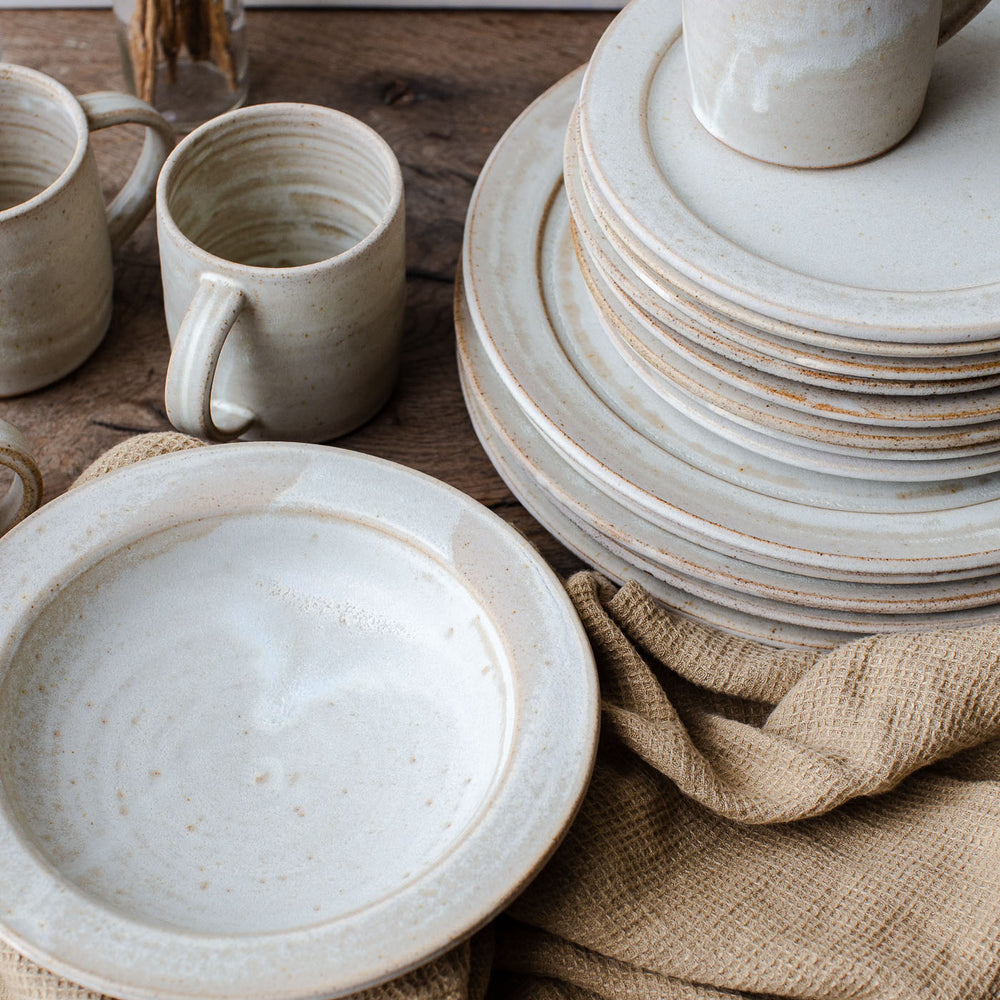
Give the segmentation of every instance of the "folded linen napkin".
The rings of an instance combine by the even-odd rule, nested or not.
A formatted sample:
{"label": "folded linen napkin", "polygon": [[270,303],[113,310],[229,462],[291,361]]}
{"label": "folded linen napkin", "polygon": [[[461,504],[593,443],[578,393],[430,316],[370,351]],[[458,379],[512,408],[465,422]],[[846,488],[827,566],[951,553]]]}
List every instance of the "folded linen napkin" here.
{"label": "folded linen napkin", "polygon": [[[579,814],[560,849],[531,886],[494,925],[425,967],[361,995],[370,1000],[568,1000],[713,1000],[779,997],[819,1000],[995,1000],[1000,997],[1000,615],[996,625],[861,639],[826,653],[776,650],[683,620],[663,610],[634,582],[619,589],[595,573],[578,573],[566,585],[598,657],[603,700],[603,729],[594,778]],[[0,997],[12,1000],[80,1000],[94,996],[2,948],[0,952]],[[178,436],[147,435],[126,443],[92,468],[98,473],[193,441]]]}

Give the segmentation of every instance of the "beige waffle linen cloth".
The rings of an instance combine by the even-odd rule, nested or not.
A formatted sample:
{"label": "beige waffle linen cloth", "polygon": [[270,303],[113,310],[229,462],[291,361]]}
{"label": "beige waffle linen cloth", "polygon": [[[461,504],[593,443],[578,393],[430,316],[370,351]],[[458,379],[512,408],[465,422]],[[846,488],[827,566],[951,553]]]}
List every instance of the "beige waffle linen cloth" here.
{"label": "beige waffle linen cloth", "polygon": [[[664,612],[634,583],[618,589],[595,574],[579,573],[566,585],[596,653],[603,700],[602,734],[594,777],[579,814],[558,852],[524,894],[491,927],[425,967],[364,994],[365,1000],[610,1000],[691,1000],[789,997],[804,1000],[995,1000],[1000,997],[1000,625],[861,639],[826,653],[776,650],[685,621]],[[78,1000],[96,995],[59,979],[6,948],[0,956],[0,996],[14,1000]],[[179,435],[147,435],[121,444],[80,478],[89,478],[144,457],[195,444]]]}

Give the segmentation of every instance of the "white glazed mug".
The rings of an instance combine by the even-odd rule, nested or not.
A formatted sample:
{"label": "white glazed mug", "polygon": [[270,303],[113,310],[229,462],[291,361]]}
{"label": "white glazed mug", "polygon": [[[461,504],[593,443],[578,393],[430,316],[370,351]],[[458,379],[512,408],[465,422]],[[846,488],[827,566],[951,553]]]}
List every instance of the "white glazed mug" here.
{"label": "white glazed mug", "polygon": [[405,295],[405,225],[402,175],[392,149],[369,126],[333,109],[303,104],[268,104],[239,109],[204,124],[178,144],[159,177],[157,215],[166,318],[172,349],[165,390],[167,415],[178,430],[210,440],[249,439],[325,441],[350,431],[373,416],[386,402],[397,377]]}
{"label": "white glazed mug", "polygon": [[[131,96],[107,91],[77,98],[51,77],[24,67],[0,64],[0,396],[25,393],[55,381],[78,367],[101,343],[111,320],[113,268],[111,252],[127,239],[152,206],[157,174],[174,140],[170,126],[152,108]],[[147,126],[145,142],[134,172],[107,208],[90,141],[90,132],[126,122]]]}
{"label": "white glazed mug", "polygon": [[827,0],[683,0],[683,35],[691,89],[691,106],[700,123],[714,136],[741,153],[769,162],[793,167],[829,167],[855,163],[883,153],[901,141],[915,125],[922,110],[937,46],[972,18],[989,0]]}
{"label": "white glazed mug", "polygon": [[18,429],[0,418],[0,467],[10,470],[14,475],[13,480],[0,498],[0,534],[4,533],[39,507],[43,491],[42,476],[30,452],[27,442]]}

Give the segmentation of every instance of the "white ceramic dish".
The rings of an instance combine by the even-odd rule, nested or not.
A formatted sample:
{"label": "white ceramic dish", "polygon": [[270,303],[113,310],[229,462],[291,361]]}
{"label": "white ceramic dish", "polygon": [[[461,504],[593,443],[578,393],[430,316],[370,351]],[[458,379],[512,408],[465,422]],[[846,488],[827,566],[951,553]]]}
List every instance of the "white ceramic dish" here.
{"label": "white ceramic dish", "polygon": [[463,269],[472,317],[495,367],[519,406],[571,464],[617,501],[677,535],[748,561],[813,576],[903,583],[934,579],[943,572],[982,576],[1000,564],[1000,520],[995,483],[989,476],[940,485],[849,482],[771,463],[722,441],[673,412],[632,372],[609,343],[593,309],[573,251],[567,206],[561,191],[562,144],[580,78],[572,76],[540,99],[512,126],[485,166],[470,206],[463,249]]}
{"label": "white ceramic dish", "polygon": [[531,504],[543,495],[581,529],[635,567],[679,591],[705,602],[697,616],[718,626],[733,629],[727,609],[768,623],[763,635],[777,623],[847,633],[868,633],[952,625],[966,625],[995,619],[1000,598],[1000,576],[955,581],[947,579],[925,584],[892,585],[812,579],[753,565],[715,553],[652,525],[598,490],[563,460],[520,410],[493,369],[480,342],[460,290],[455,307],[459,366],[465,400],[480,437],[491,456],[516,472],[519,486],[528,488]]}
{"label": "white ceramic dish", "polygon": [[1000,176],[995,169],[997,125],[1000,120],[1000,11],[991,4],[969,27],[939,50],[922,119],[907,139],[887,155],[838,171],[789,170],[749,159],[718,143],[698,124],[688,104],[686,66],[680,38],[680,3],[675,0],[634,0],[605,33],[591,58],[581,98],[581,142],[588,168],[622,224],[661,259],[719,298],[781,321],[859,339],[942,343],[995,338],[1000,332],[1000,270],[996,256]]}
{"label": "white ceramic dish", "polygon": [[398,974],[461,940],[518,892],[550,853],[576,810],[591,770],[597,732],[597,688],[589,644],[559,581],[515,530],[453,488],[387,462],[320,446],[254,443],[193,450],[144,462],[69,492],[18,526],[3,541],[8,572],[0,582],[2,700],[0,704],[0,934],[32,960],[94,990],[131,1000],[158,998],[319,998],[349,993]]}
{"label": "white ceramic dish", "polygon": [[591,189],[580,172],[577,118],[574,114],[568,129],[564,160],[564,179],[574,221],[581,241],[622,303],[647,315],[669,345],[677,335],[695,342],[699,347],[750,368],[809,385],[849,392],[884,395],[921,396],[973,391],[1000,386],[1000,356],[980,353],[972,357],[953,357],[943,345],[941,357],[930,359],[889,358],[818,350],[767,335],[744,324],[738,325],[686,301],[684,310],[675,307],[681,296],[665,282],[656,281],[656,292],[634,272],[642,264],[626,259],[615,243],[614,232],[603,229],[590,200]]}

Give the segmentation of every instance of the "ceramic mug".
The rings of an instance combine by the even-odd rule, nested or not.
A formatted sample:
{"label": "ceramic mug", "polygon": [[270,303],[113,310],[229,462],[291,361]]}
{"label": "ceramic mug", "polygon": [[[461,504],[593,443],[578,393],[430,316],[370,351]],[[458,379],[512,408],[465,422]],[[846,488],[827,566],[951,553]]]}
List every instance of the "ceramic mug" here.
{"label": "ceramic mug", "polygon": [[683,0],[683,37],[691,87],[691,105],[698,120],[715,137],[740,152],[768,162],[795,167],[826,167],[850,164],[876,156],[900,142],[914,126],[922,110],[937,47],[986,5],[984,0],[896,0]]}
{"label": "ceramic mug", "polygon": [[0,465],[14,473],[14,479],[0,500],[0,534],[4,533],[39,507],[43,491],[42,476],[30,452],[27,442],[18,429],[0,418]]}
{"label": "ceramic mug", "polygon": [[[99,345],[110,323],[112,306],[113,252],[131,234],[152,206],[157,174],[174,140],[171,128],[151,107],[129,95],[107,92],[77,98],[52,78],[22,66],[0,64],[0,395],[7,396],[31,391],[53,382],[78,367]],[[147,126],[144,146],[132,175],[107,208],[91,146],[90,132],[126,122]]]}
{"label": "ceramic mug", "polygon": [[396,382],[405,294],[404,182],[391,147],[367,125],[326,107],[287,103],[254,106],[227,113],[201,126],[178,144],[166,163],[158,184],[157,213],[166,320],[172,348],[165,389],[167,414],[182,432],[217,441],[237,438],[322,442],[350,431],[372,417],[385,403]]}

